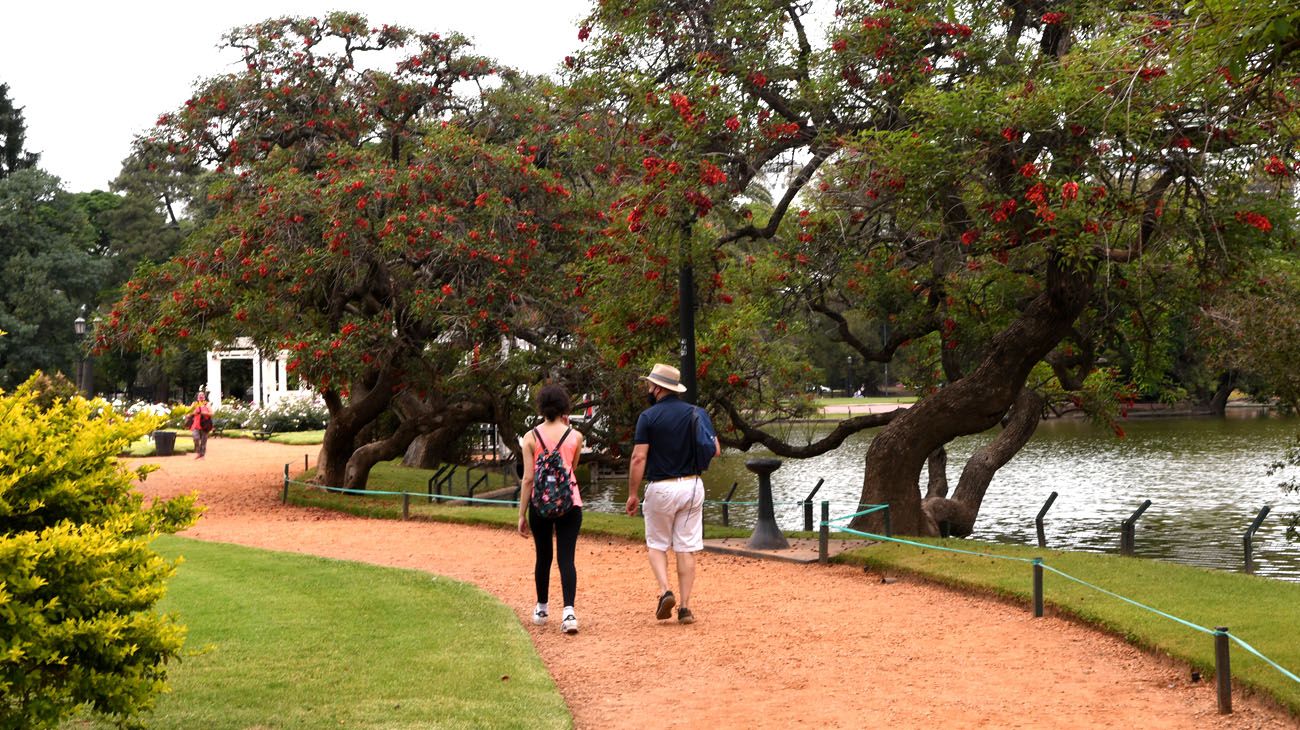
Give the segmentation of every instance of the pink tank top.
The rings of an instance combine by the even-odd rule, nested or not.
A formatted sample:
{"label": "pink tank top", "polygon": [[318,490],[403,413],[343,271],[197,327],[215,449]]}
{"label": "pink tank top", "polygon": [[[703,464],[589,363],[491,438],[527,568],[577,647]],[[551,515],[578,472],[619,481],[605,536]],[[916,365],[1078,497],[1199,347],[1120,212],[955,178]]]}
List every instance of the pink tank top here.
{"label": "pink tank top", "polygon": [[[579,445],[578,432],[574,429],[559,446],[559,452],[563,462],[569,471],[573,494],[573,501],[575,506],[582,507],[583,503],[581,498],[579,484],[574,471],[573,464],[577,456]],[[541,435],[540,428],[537,428],[534,437],[536,443],[540,437],[547,447],[555,449],[555,444],[550,441],[546,441],[546,437]],[[539,442],[535,444],[534,459],[541,450],[543,444]]]}

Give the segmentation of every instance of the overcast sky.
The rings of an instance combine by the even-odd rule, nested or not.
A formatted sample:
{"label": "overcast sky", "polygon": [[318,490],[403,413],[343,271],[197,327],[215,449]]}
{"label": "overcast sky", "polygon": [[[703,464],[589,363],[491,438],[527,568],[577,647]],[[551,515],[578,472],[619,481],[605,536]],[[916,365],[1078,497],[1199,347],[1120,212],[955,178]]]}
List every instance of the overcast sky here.
{"label": "overcast sky", "polygon": [[6,28],[0,47],[0,83],[8,83],[10,99],[23,110],[27,131],[26,149],[41,153],[40,167],[62,179],[67,190],[77,192],[104,188],[115,177],[135,135],[151,126],[161,113],[174,109],[188,98],[196,80],[228,71],[235,56],[216,49],[222,35],[232,27],[283,15],[318,16],[335,9],[363,12],[373,24],[403,25],[420,32],[458,31],[474,39],[476,51],[532,73],[553,73],[566,55],[578,47],[577,21],[586,15],[590,0],[512,0],[426,1],[354,0],[349,5],[291,0],[232,0],[210,3],[160,2],[153,0],[121,2],[68,2],[60,0],[12,0],[2,12]]}

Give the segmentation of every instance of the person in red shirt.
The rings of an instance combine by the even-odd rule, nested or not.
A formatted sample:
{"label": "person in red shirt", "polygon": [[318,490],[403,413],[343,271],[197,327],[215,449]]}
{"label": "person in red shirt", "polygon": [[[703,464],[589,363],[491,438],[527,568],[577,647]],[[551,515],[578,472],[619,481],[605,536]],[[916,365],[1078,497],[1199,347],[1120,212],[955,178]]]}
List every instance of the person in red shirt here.
{"label": "person in red shirt", "polygon": [[188,427],[191,431],[196,455],[195,459],[204,459],[206,452],[207,437],[212,428],[212,409],[208,403],[206,393],[200,390],[196,395],[196,401],[186,419]]}

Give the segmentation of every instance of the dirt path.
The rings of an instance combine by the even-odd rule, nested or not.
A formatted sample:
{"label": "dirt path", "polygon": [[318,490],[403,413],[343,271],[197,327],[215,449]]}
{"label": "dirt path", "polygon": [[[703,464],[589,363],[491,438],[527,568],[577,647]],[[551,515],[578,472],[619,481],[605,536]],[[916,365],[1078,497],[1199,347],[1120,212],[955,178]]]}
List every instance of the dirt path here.
{"label": "dirt path", "polygon": [[1235,697],[1235,715],[1217,716],[1212,683],[1189,684],[1186,669],[1145,654],[1112,638],[1062,620],[1032,619],[1026,610],[916,582],[881,583],[878,577],[845,567],[800,566],[709,554],[702,555],[694,605],[700,621],[691,627],[652,619],[655,586],[640,546],[589,535],[579,541],[578,636],[561,635],[557,622],[538,628],[527,619],[532,606],[531,543],[510,531],[443,524],[378,521],[279,504],[279,486],[284,462],[298,464],[313,449],[217,438],[204,461],[177,457],[146,460],[163,465],[140,486],[146,495],[171,495],[198,489],[209,511],[188,537],[428,571],[477,584],[516,609],[581,728],[703,727],[849,727],[864,726],[992,728],[1069,727],[1213,728],[1289,728],[1297,723],[1247,698]]}

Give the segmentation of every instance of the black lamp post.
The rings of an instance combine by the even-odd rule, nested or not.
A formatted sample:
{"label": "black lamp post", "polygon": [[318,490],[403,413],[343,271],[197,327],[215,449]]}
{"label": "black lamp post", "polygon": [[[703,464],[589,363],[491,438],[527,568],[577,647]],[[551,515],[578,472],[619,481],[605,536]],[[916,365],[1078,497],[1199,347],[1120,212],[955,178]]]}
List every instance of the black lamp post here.
{"label": "black lamp post", "polygon": [[93,387],[89,382],[89,362],[85,355],[83,344],[88,328],[88,323],[84,316],[85,312],[84,304],[78,317],[74,320],[73,325],[77,343],[78,353],[77,376],[76,381],[78,389],[88,398],[93,396],[92,392]]}

